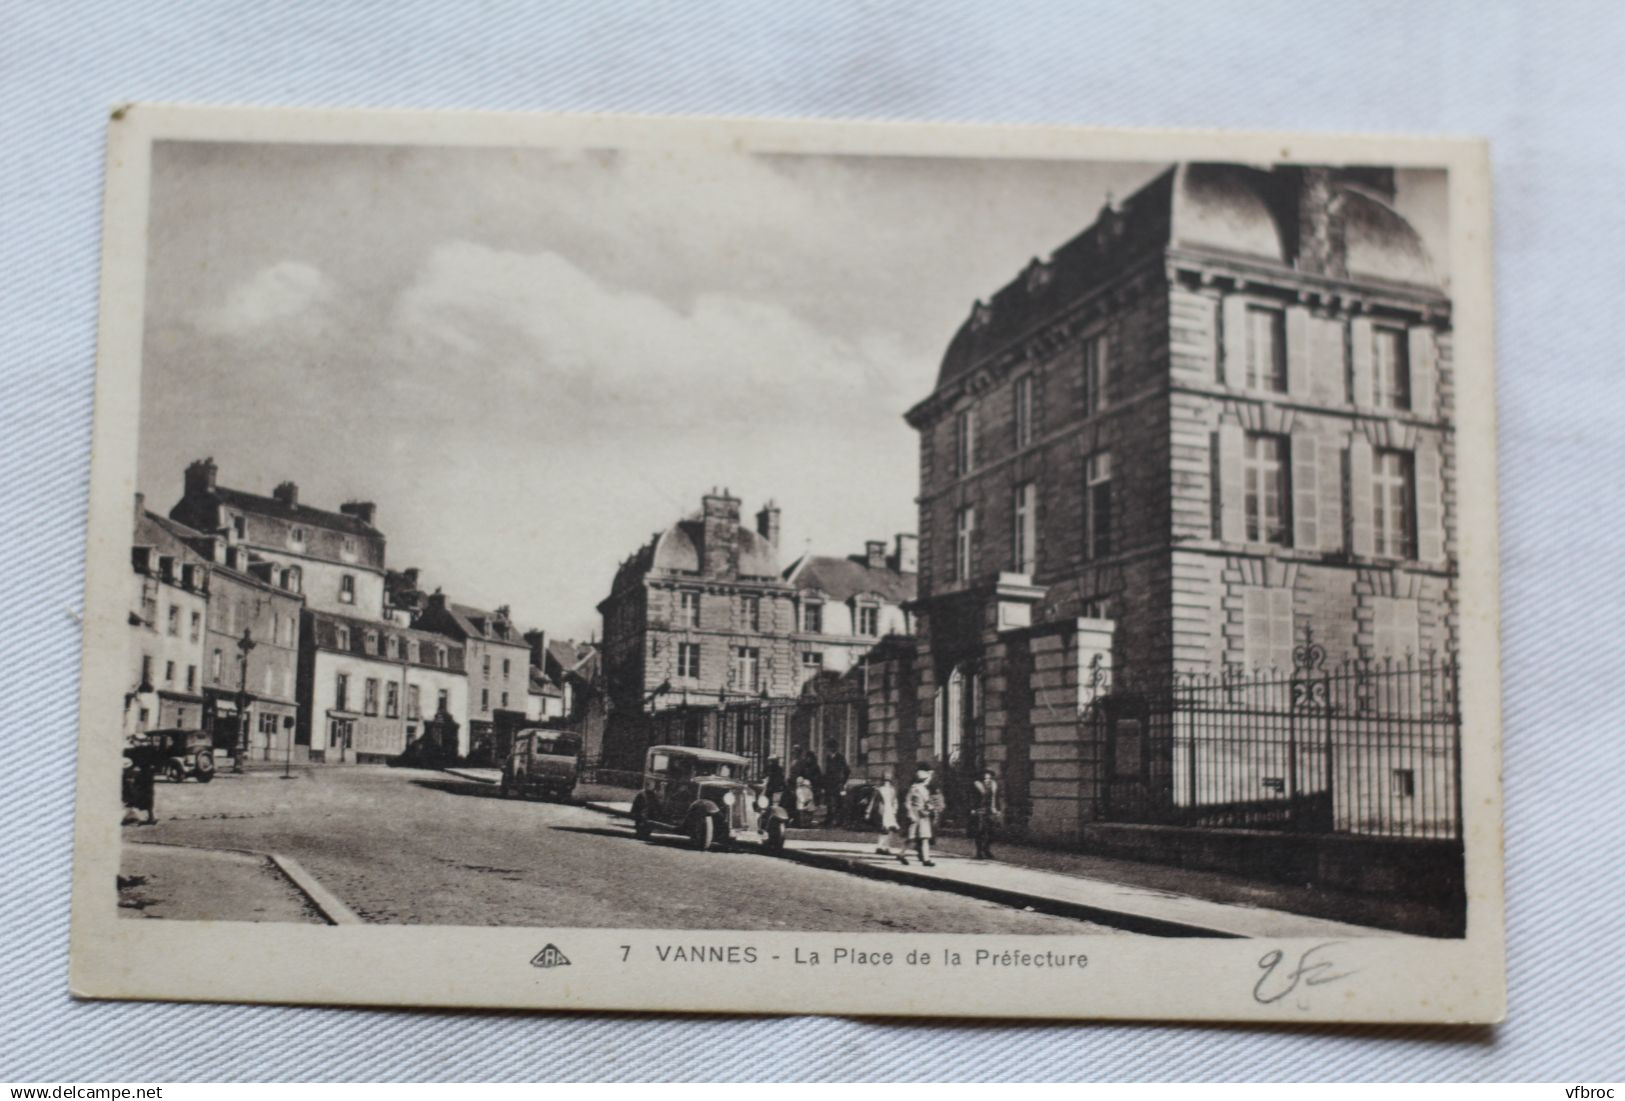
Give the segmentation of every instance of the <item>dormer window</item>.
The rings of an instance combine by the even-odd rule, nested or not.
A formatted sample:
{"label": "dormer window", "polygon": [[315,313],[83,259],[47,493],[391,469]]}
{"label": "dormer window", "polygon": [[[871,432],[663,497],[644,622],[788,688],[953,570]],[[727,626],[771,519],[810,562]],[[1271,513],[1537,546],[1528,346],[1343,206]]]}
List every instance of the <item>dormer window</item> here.
{"label": "dormer window", "polygon": [[387,657],[391,659],[397,659],[399,656],[399,641],[396,636],[391,635],[385,637],[385,652]]}
{"label": "dormer window", "polygon": [[354,604],[356,599],[356,585],[354,575],[344,574],[340,576],[338,598],[341,603]]}
{"label": "dormer window", "polygon": [[807,633],[823,633],[822,602],[809,600],[804,603],[802,609],[802,630]]}
{"label": "dormer window", "polygon": [[246,538],[246,516],[238,515],[232,518],[232,530],[235,538],[239,540]]}
{"label": "dormer window", "polygon": [[419,643],[415,640],[408,640],[407,646],[408,660],[413,663],[418,663],[420,660]]}
{"label": "dormer window", "polygon": [[350,633],[348,627],[339,624],[335,629],[335,644],[337,649],[346,650],[350,650]]}
{"label": "dormer window", "polygon": [[302,571],[298,566],[288,567],[284,577],[283,587],[288,591],[296,594],[302,591]]}
{"label": "dormer window", "polygon": [[342,539],[341,550],[341,557],[348,561],[354,561],[357,556],[357,548],[356,541],[350,537],[346,537]]}
{"label": "dormer window", "polygon": [[307,531],[302,527],[296,526],[290,529],[289,538],[290,545],[299,548],[303,548],[307,539]]}
{"label": "dormer window", "polygon": [[447,651],[445,647],[436,645],[434,653],[435,659],[434,664],[439,667],[443,668],[447,666]]}
{"label": "dormer window", "polygon": [[367,653],[374,654],[379,654],[382,652],[380,648],[378,636],[376,632],[370,630],[366,632],[366,644],[365,649]]}

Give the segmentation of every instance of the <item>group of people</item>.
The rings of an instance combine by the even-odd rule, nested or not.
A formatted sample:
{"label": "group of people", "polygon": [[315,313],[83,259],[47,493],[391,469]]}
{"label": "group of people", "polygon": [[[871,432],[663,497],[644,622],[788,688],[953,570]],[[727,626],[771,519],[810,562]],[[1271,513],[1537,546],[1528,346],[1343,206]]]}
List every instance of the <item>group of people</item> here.
{"label": "group of people", "polygon": [[[918,766],[907,792],[900,796],[889,774],[877,781],[863,810],[866,820],[880,831],[875,853],[893,856],[906,866],[910,847],[924,866],[934,866],[930,847],[946,805],[934,782],[934,771],[929,765]],[[765,778],[765,795],[785,808],[794,824],[804,827],[821,804],[825,809],[825,827],[839,825],[851,768],[838,748],[831,746],[822,764],[811,747],[794,754],[788,774],[777,758],[768,760]],[[997,771],[988,766],[972,786],[970,828],[978,859],[993,859],[992,844],[1004,813],[1003,798]]]}
{"label": "group of people", "polygon": [[847,784],[850,777],[850,768],[839,748],[831,747],[822,765],[813,749],[808,748],[792,756],[792,764],[788,774],[777,758],[770,759],[767,766],[765,782],[767,797],[783,806],[797,825],[807,825],[821,803],[825,810],[825,826],[833,826],[838,824]]}
{"label": "group of people", "polygon": [[[908,845],[912,845],[922,866],[935,866],[931,856],[931,843],[936,833],[936,824],[946,808],[943,797],[933,786],[934,770],[923,764],[916,769],[913,781],[901,802],[890,775],[883,776],[873,790],[869,813],[870,820],[880,831],[876,846],[876,854],[895,856],[904,866],[908,865]],[[987,767],[973,786],[974,800],[971,810],[971,832],[976,844],[976,858],[993,859],[991,846],[997,826],[1003,822],[1003,803],[996,771]]]}

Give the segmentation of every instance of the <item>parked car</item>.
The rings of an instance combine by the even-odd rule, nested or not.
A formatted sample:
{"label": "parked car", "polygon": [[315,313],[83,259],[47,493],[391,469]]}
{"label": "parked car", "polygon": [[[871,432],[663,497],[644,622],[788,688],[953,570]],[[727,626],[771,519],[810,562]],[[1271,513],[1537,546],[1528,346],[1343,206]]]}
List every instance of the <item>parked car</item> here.
{"label": "parked car", "polygon": [[216,765],[211,735],[202,730],[180,729],[160,729],[146,732],[145,743],[158,757],[157,772],[173,782],[183,782],[189,775],[202,784],[213,780]]}
{"label": "parked car", "polygon": [[694,848],[704,851],[748,833],[771,849],[782,848],[788,815],[782,807],[770,804],[762,790],[746,781],[748,762],[744,757],[718,751],[679,746],[655,746],[647,751],[642,787],[631,806],[636,835],[648,840],[656,829],[687,835]]}
{"label": "parked car", "polygon": [[522,796],[538,794],[545,798],[569,799],[577,782],[581,742],[575,734],[543,728],[527,728],[516,732],[511,750],[503,766],[500,785],[502,795],[516,794]]}

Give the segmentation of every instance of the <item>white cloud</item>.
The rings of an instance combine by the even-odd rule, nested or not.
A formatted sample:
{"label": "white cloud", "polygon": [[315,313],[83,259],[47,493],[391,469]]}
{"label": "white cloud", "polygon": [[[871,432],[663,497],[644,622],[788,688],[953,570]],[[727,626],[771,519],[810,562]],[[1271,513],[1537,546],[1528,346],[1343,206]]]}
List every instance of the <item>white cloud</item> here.
{"label": "white cloud", "polygon": [[203,315],[199,324],[206,330],[223,334],[245,333],[273,323],[298,317],[331,298],[334,290],[332,282],[317,267],[297,261],[285,260],[265,267],[231,289],[222,305]]}
{"label": "white cloud", "polygon": [[694,402],[725,402],[748,409],[795,399],[818,403],[884,396],[907,372],[898,341],[880,333],[850,337],[821,329],[778,302],[730,293],[702,293],[680,308],[648,293],[607,286],[557,253],[520,254],[459,240],[438,247],[397,303],[390,325],[397,355],[408,364],[447,362],[462,371],[474,368],[516,387],[583,395],[591,401],[655,401],[674,410]]}

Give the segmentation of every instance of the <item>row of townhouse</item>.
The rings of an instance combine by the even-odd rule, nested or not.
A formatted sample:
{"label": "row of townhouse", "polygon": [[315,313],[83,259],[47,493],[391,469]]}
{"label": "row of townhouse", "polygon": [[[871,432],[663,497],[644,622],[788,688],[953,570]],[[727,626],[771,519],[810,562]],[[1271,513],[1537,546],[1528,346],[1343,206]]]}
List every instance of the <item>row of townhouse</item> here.
{"label": "row of townhouse", "polygon": [[182,497],[166,517],[147,510],[140,494],[136,499],[132,553],[131,682],[125,695],[124,734],[129,737],[154,728],[192,728],[210,731],[217,747],[242,747],[249,759],[337,763],[388,760],[417,749],[443,756],[498,755],[503,731],[562,717],[562,691],[544,672],[533,670],[531,649],[506,608],[485,611],[416,590],[417,570],[387,571],[385,542],[371,502],[349,502],[332,512],[299,502],[297,485],[285,481],[267,497],[220,485],[212,458],[187,467]]}

